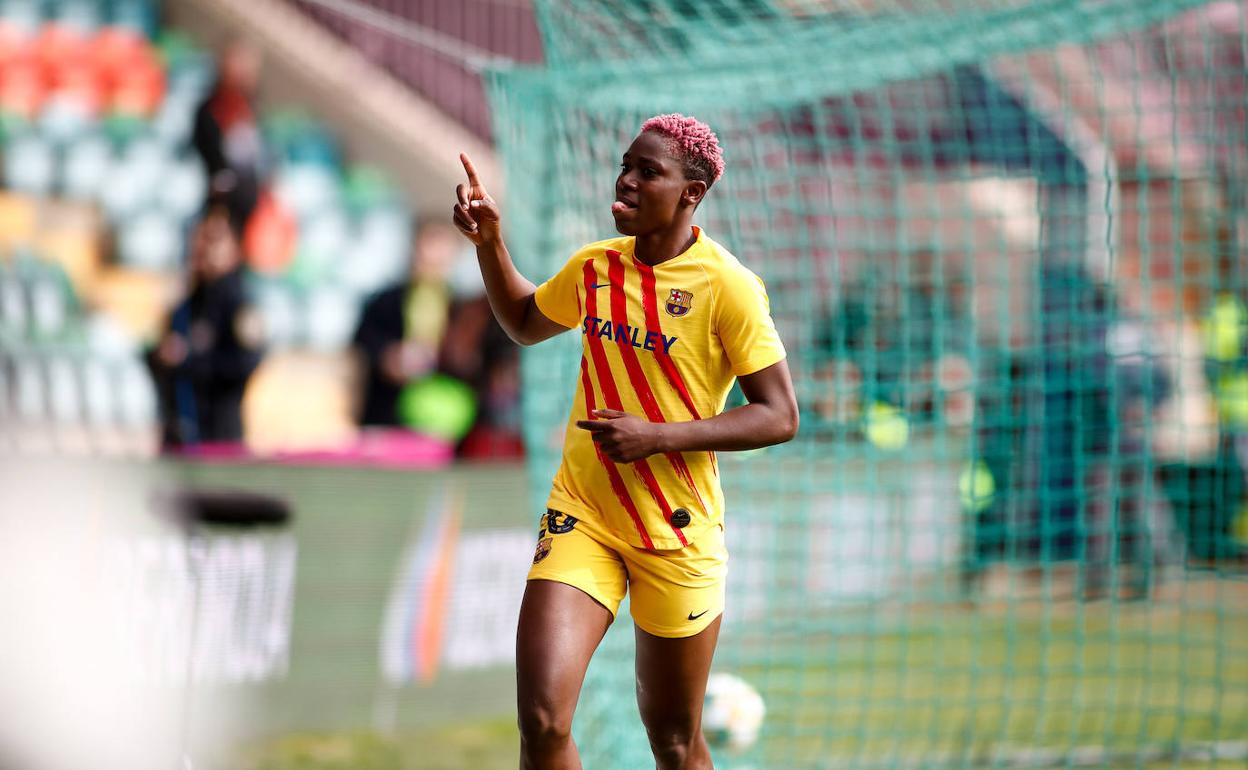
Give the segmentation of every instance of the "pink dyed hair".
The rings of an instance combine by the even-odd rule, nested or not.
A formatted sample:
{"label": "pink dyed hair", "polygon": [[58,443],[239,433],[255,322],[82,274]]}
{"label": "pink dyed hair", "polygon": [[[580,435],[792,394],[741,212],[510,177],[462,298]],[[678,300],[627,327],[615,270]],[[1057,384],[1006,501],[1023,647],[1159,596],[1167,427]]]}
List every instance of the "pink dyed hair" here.
{"label": "pink dyed hair", "polygon": [[642,124],[641,132],[654,132],[669,139],[674,153],[683,160],[686,176],[692,179],[701,179],[711,185],[722,176],[725,166],[718,138],[709,126],[695,118],[675,113],[653,116]]}

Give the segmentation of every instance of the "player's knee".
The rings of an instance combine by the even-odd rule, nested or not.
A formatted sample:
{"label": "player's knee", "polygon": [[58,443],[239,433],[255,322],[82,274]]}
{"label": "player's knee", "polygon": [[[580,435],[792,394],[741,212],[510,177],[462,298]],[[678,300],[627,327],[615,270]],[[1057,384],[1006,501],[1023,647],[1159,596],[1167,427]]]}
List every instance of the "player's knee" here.
{"label": "player's knee", "polygon": [[683,767],[690,756],[696,753],[697,743],[700,739],[700,733],[694,720],[684,716],[666,718],[646,720],[646,728],[648,740],[659,768],[676,767]]}
{"label": "player's knee", "polygon": [[518,720],[522,740],[526,746],[539,750],[544,750],[561,746],[571,738],[571,730],[572,714],[544,703],[531,703],[519,707]]}

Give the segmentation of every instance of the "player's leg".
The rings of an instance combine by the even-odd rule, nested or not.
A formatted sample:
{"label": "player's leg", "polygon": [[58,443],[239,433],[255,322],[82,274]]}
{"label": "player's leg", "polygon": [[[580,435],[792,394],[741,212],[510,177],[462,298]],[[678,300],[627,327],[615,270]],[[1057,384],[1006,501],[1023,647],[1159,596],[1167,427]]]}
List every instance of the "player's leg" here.
{"label": "player's leg", "polygon": [[517,634],[517,674],[518,718],[521,734],[521,769],[551,770],[581,767],[571,735],[572,719],[589,660],[612,621],[625,592],[627,573],[619,554],[590,535],[575,517],[550,510],[543,516],[536,552],[523,599]]}
{"label": "player's leg", "polygon": [[671,638],[653,635],[641,629],[636,629],[636,666],[638,704],[658,770],[709,770],[712,766],[711,756],[701,729],[701,719],[706,685],[723,615],[693,637]]}
{"label": "player's leg", "polygon": [[714,527],[699,534],[689,546],[678,551],[653,553],[635,549],[624,552],[629,572],[630,607],[636,626],[636,669],[638,706],[659,770],[704,770],[712,767],[709,751],[701,730],[703,699],[723,613],[727,558],[722,528]]}
{"label": "player's leg", "polygon": [[591,657],[613,619],[612,613],[580,589],[548,580],[530,580],[526,586],[517,633],[517,678],[518,718],[521,735],[521,770],[562,770],[582,767],[571,737],[571,724],[584,676]]}

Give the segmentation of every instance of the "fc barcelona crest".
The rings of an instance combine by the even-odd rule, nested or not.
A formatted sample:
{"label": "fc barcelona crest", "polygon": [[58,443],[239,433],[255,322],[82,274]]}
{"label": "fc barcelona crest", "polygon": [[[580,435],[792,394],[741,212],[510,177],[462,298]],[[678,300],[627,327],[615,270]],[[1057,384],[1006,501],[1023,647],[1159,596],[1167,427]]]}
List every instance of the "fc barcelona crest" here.
{"label": "fc barcelona crest", "polygon": [[552,544],[552,538],[545,537],[540,539],[537,545],[533,561],[534,566],[541,562],[549,555]]}
{"label": "fc barcelona crest", "polygon": [[672,289],[666,302],[666,310],[671,316],[678,317],[684,316],[690,311],[693,294],[688,291],[677,289]]}

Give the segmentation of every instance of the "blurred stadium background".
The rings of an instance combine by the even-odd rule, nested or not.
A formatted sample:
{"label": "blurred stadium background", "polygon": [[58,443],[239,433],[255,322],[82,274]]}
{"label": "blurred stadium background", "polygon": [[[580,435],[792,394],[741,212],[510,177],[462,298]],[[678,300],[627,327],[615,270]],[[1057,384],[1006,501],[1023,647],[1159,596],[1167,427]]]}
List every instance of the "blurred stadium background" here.
{"label": "blurred stadium background", "polygon": [[[725,145],[729,171],[706,204],[701,223],[766,280],[803,405],[803,432],[791,445],[723,459],[732,561],[729,608],[716,667],[752,681],[769,707],[761,741],[747,754],[716,757],[723,768],[1245,767],[1248,750],[1248,2],[1220,0],[0,0],[0,457],[13,478],[66,478],[66,487],[124,479],[127,493],[101,496],[93,517],[169,514],[178,495],[225,503],[185,527],[106,537],[96,580],[121,586],[116,625],[141,685],[186,689],[178,744],[198,768],[490,768],[515,766],[511,632],[571,392],[578,344],[571,334],[519,355],[488,322],[471,252],[459,249],[403,293],[399,342],[418,340],[389,425],[359,426],[365,390],[381,368],[359,331],[372,297],[407,278],[418,223],[447,215],[463,149],[503,200],[511,249],[530,278],[544,279],[580,244],[606,235],[616,158],[644,116],[677,109],[710,121]],[[258,195],[238,225],[250,344],[257,364],[241,394],[242,435],[225,440],[169,439],[168,422],[185,415],[178,384],[213,374],[176,372],[166,399],[157,360],[187,293],[196,229],[216,182],[195,142],[200,105],[218,105],[224,51],[241,38],[263,56],[257,91],[246,93]],[[649,766],[632,694],[631,629],[624,613],[593,663],[575,726],[588,768]],[[55,504],[33,516],[13,504],[0,513],[0,534],[62,515]],[[258,498],[286,506],[290,522],[255,525]]]}

